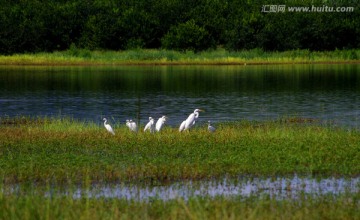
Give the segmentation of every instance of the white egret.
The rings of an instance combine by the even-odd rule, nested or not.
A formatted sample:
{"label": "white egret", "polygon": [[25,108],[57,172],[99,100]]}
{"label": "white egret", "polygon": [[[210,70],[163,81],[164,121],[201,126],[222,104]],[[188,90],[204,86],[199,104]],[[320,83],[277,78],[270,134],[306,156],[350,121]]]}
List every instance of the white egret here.
{"label": "white egret", "polygon": [[211,121],[208,121],[208,131],[212,133],[216,131],[216,128],[212,126],[211,125]]}
{"label": "white egret", "polygon": [[181,131],[190,129],[195,123],[199,116],[199,112],[204,111],[200,109],[195,109],[193,113],[190,114],[186,120],[181,123],[179,130],[181,133]]}
{"label": "white egret", "polygon": [[179,130],[180,132],[184,130],[185,128],[186,120],[182,122],[179,128]]}
{"label": "white egret", "polygon": [[135,122],[130,119],[131,120],[126,120],[126,125],[131,131],[136,132],[137,132],[137,126]]}
{"label": "white egret", "polygon": [[164,124],[165,124],[167,117],[165,116],[161,116],[163,117],[159,118],[157,122],[156,121],[156,125],[155,128],[157,132],[159,132]]}
{"label": "white egret", "polygon": [[107,124],[107,119],[105,118],[103,118],[104,122],[104,125],[107,131],[114,135],[115,135],[115,133],[110,124]]}
{"label": "white egret", "polygon": [[155,123],[153,118],[151,117],[149,117],[149,121],[146,125],[144,129],[144,133],[147,129],[148,130],[150,131],[150,133],[154,133],[155,131]]}

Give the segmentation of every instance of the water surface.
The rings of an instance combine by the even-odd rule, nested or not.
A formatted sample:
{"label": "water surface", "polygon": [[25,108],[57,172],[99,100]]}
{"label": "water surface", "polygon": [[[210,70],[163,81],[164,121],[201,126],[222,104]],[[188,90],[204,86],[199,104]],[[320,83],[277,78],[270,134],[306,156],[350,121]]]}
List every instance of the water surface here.
{"label": "water surface", "polygon": [[360,100],[360,65],[278,65],[256,66],[131,66],[109,67],[0,67],[0,116],[14,116],[18,115],[41,116],[68,116],[83,120],[88,120],[101,123],[104,116],[110,118],[112,123],[117,122],[123,122],[127,119],[139,119],[142,124],[146,123],[149,116],[157,118],[167,114],[169,118],[168,125],[177,126],[196,108],[201,108],[207,111],[200,115],[200,124],[210,120],[215,122],[238,120],[270,120],[286,116],[311,118],[346,126],[359,127],[360,112],[359,108]]}
{"label": "water surface", "polygon": [[34,195],[36,194],[48,197],[59,197],[68,196],[74,199],[87,198],[112,198],[139,201],[150,201],[154,199],[159,199],[165,201],[176,199],[180,199],[187,200],[191,198],[200,197],[212,198],[216,197],[231,198],[268,197],[279,200],[296,200],[310,198],[320,198],[324,196],[330,196],[337,197],[343,195],[355,194],[360,193],[360,178],[338,178],[332,177],[319,179],[310,177],[302,177],[294,176],[292,177],[258,178],[240,177],[235,179],[231,179],[199,181],[186,181],[178,182],[167,185],[160,185],[158,186],[120,183],[104,184],[96,184],[85,187],[74,187],[64,188],[53,186],[44,187],[35,185],[31,187],[19,185],[13,186],[7,186],[1,191],[5,195],[16,195],[23,196],[29,194]]}

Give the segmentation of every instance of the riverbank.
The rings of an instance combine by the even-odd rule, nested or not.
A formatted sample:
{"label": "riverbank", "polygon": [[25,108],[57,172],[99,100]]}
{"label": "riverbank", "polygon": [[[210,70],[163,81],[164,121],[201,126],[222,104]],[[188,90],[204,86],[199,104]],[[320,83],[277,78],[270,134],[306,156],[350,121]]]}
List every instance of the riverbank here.
{"label": "riverbank", "polygon": [[257,49],[242,51],[235,51],[233,52],[220,49],[195,53],[191,51],[182,52],[167,50],[142,49],[123,51],[92,51],[73,47],[66,51],[60,51],[49,53],[21,54],[16,54],[8,56],[0,55],[0,65],[57,65],[61,66],[72,65],[257,65],[280,64],[297,64],[352,63],[360,63],[360,50],[340,50],[320,52],[305,50],[299,50],[280,52],[267,52]]}
{"label": "riverbank", "polygon": [[1,176],[5,183],[12,183],[31,182],[65,184],[69,182],[80,183],[85,181],[106,183],[115,182],[138,182],[161,183],[193,179],[210,179],[243,175],[260,176],[283,176],[296,174],[300,175],[341,176],[354,176],[359,174],[360,166],[358,162],[360,158],[360,132],[356,130],[348,130],[320,125],[312,121],[292,120],[270,122],[251,122],[245,121],[230,123],[218,124],[216,133],[209,133],[206,126],[199,126],[189,132],[179,133],[177,128],[166,127],[161,133],[152,134],[140,132],[136,134],[129,131],[122,122],[113,124],[116,135],[114,136],[107,132],[104,127],[97,124],[81,122],[68,119],[34,119],[24,118],[6,119],[2,118],[0,128]]}

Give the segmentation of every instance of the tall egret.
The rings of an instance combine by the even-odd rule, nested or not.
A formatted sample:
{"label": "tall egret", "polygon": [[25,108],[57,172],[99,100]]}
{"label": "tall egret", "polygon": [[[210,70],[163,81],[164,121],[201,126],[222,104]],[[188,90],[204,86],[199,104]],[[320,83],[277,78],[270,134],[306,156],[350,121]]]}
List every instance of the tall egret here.
{"label": "tall egret", "polygon": [[104,122],[104,125],[107,131],[114,135],[115,135],[115,133],[110,124],[107,124],[107,119],[105,118],[103,118]]}
{"label": "tall egret", "polygon": [[163,117],[159,118],[157,122],[156,121],[156,125],[155,128],[157,132],[159,132],[164,124],[165,124],[167,117],[165,116],[161,116]]}
{"label": "tall egret", "polygon": [[151,117],[149,117],[149,121],[146,125],[144,129],[144,133],[147,129],[148,130],[150,131],[150,133],[154,133],[155,131],[155,123],[153,118]]}
{"label": "tall egret", "polygon": [[197,118],[199,117],[199,112],[204,111],[200,109],[195,109],[193,113],[190,114],[186,120],[181,123],[179,130],[181,133],[181,131],[190,129],[195,123]]}
{"label": "tall egret", "polygon": [[208,131],[212,133],[216,131],[216,128],[212,126],[211,125],[211,121],[208,121]]}
{"label": "tall egret", "polygon": [[126,120],[126,125],[131,131],[136,132],[137,132],[137,126],[135,122],[134,122],[130,119],[131,120]]}
{"label": "tall egret", "polygon": [[184,120],[181,124],[179,128],[179,130],[180,132],[184,130],[185,128],[186,120]]}

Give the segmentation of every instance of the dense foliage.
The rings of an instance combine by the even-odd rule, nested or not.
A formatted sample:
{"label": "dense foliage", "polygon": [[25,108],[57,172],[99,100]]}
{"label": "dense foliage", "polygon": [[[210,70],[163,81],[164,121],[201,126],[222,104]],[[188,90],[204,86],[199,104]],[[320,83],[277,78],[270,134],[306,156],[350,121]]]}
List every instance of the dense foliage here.
{"label": "dense foliage", "polygon": [[[125,1],[107,0],[1,0],[0,15],[0,54],[62,50],[69,49],[71,45],[80,48],[114,50],[138,48],[160,48],[197,51],[219,47],[223,47],[230,50],[236,50],[258,48],[265,50],[287,50],[298,49],[321,50],[346,49],[360,48],[360,2],[351,0],[337,1],[313,0],[267,1],[229,0],[131,0]],[[271,5],[302,6],[307,7],[318,6],[341,7],[354,7],[354,12],[313,12],[309,13],[301,12],[264,12],[264,6]]]}

